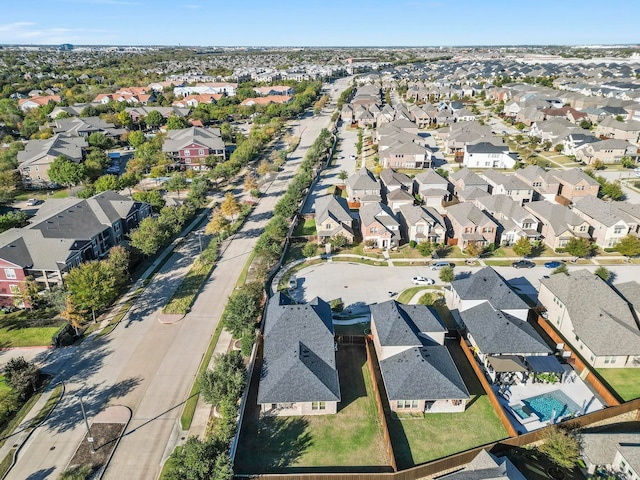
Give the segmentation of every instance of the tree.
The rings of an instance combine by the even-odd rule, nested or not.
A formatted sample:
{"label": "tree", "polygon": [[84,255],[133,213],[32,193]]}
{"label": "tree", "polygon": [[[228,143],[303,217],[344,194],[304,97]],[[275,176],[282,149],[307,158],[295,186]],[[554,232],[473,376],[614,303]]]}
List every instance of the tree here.
{"label": "tree", "polygon": [[580,459],[581,443],[579,438],[573,433],[558,427],[548,427],[544,434],[544,443],[538,447],[539,451],[544,454],[554,463],[560,467],[571,469],[575,466]]}
{"label": "tree", "polygon": [[155,218],[147,217],[142,220],[137,228],[130,233],[130,242],[132,246],[140,251],[143,255],[150,256],[154,255],[166,242],[170,237],[170,232],[167,232]]}
{"label": "tree", "polygon": [[40,374],[40,370],[34,363],[28,362],[22,357],[18,357],[10,360],[5,367],[3,372],[7,383],[16,389],[21,398],[25,399],[29,397],[31,393],[36,391]]}
{"label": "tree", "polygon": [[148,191],[135,192],[132,196],[132,198],[137,201],[150,204],[155,212],[159,212],[165,205],[165,200],[164,200],[160,191],[156,190],[152,190]]}
{"label": "tree", "polygon": [[91,261],[83,263],[76,267],[70,270],[66,277],[65,282],[74,305],[81,310],[91,311],[95,323],[95,312],[103,309],[116,299],[117,293],[116,280],[107,262],[101,261]]}
{"label": "tree", "polygon": [[606,282],[610,279],[611,275],[611,271],[610,271],[605,267],[603,266],[599,266],[594,272],[595,275],[599,277]]}
{"label": "tree", "polygon": [[513,250],[516,255],[523,257],[530,255],[532,251],[532,246],[530,240],[526,237],[520,237],[513,245]]}
{"label": "tree", "polygon": [[600,191],[602,195],[611,199],[615,201],[623,200],[625,197],[625,195],[619,180],[616,180],[612,182],[605,182],[601,187]]}
{"label": "tree", "polygon": [[640,255],[640,239],[632,234],[628,234],[628,235],[619,240],[614,246],[614,249],[619,253],[629,258],[634,257]]}
{"label": "tree", "polygon": [[555,274],[563,273],[568,275],[569,271],[568,270],[567,264],[563,263],[561,265],[554,269],[551,273],[552,275]]}
{"label": "tree", "polygon": [[440,280],[446,283],[450,283],[454,280],[455,276],[453,269],[451,266],[447,266],[440,270],[439,276]]}
{"label": "tree", "polygon": [[131,146],[135,148],[136,148],[143,144],[146,140],[146,139],[143,132],[138,130],[130,132],[130,133],[128,137],[128,141]]}
{"label": "tree", "polygon": [[102,133],[98,132],[94,132],[89,135],[88,140],[88,144],[92,147],[98,148],[104,150],[111,148],[113,145],[113,140]]}
{"label": "tree", "polygon": [[244,191],[249,192],[253,190],[258,189],[258,184],[256,178],[252,175],[248,175],[245,177],[244,186]]}
{"label": "tree", "polygon": [[230,296],[226,307],[222,317],[223,323],[235,338],[241,338],[246,330],[254,327],[260,312],[260,303],[262,299],[262,291],[260,282],[254,282],[256,283],[246,284]]}
{"label": "tree", "polygon": [[589,120],[585,118],[586,119],[581,120],[579,124],[580,128],[587,130],[591,129],[592,125],[592,122]]}
{"label": "tree", "polygon": [[96,194],[99,193],[110,190],[116,191],[119,190],[119,186],[118,177],[111,174],[99,176],[93,185],[94,190]]}
{"label": "tree", "polygon": [[215,358],[213,368],[202,373],[199,379],[200,390],[203,397],[207,402],[215,406],[219,405],[223,400],[228,399],[234,402],[239,399],[245,386],[246,380],[246,370],[243,358],[240,352],[236,350],[228,353],[219,355]]}
{"label": "tree", "polygon": [[105,261],[116,281],[116,286],[121,287],[127,283],[129,276],[130,253],[122,246],[114,246],[109,251],[109,255]]}
{"label": "tree", "polygon": [[216,438],[209,439],[202,441],[195,437],[190,437],[185,443],[171,455],[170,468],[168,468],[165,477],[168,480],[231,480],[233,475],[231,469],[230,460],[226,450],[226,443],[220,441]]}
{"label": "tree", "polygon": [[344,182],[349,176],[346,170],[341,170],[338,175],[338,177],[344,184]]}
{"label": "tree", "polygon": [[228,217],[231,216],[234,221],[236,216],[240,213],[240,206],[238,202],[233,193],[229,191],[225,195],[223,202],[221,203],[220,208],[223,214]]}
{"label": "tree", "polygon": [[156,110],[152,110],[145,118],[145,123],[149,126],[155,128],[159,127],[164,122],[164,118],[161,113]]}
{"label": "tree", "polygon": [[173,115],[167,119],[166,126],[166,130],[175,130],[187,128],[189,126],[186,118]]}
{"label": "tree", "polygon": [[51,163],[48,174],[51,181],[61,185],[70,187],[78,184],[86,177],[84,165],[76,163],[61,155],[59,156]]}
{"label": "tree", "polygon": [[180,197],[180,191],[186,189],[187,183],[184,175],[179,173],[171,176],[165,185],[168,191],[176,191],[179,199]]}
{"label": "tree", "polygon": [[579,237],[573,237],[564,245],[564,251],[576,257],[582,258],[591,255],[593,248],[592,244],[588,239]]}
{"label": "tree", "polygon": [[120,176],[118,180],[121,188],[128,188],[130,196],[132,193],[131,188],[138,184],[139,178],[137,174],[132,172],[125,172]]}
{"label": "tree", "polygon": [[230,222],[228,220],[219,208],[216,208],[212,214],[211,219],[208,223],[205,228],[205,233],[208,234],[217,235],[221,238],[228,230]]}
{"label": "tree", "polygon": [[312,241],[310,241],[305,244],[302,250],[302,254],[306,257],[312,257],[316,255],[317,251],[317,244]]}
{"label": "tree", "polygon": [[433,246],[430,242],[422,242],[417,245],[417,249],[419,253],[423,256],[429,256],[432,254]]}
{"label": "tree", "polygon": [[29,275],[25,280],[18,285],[18,291],[14,296],[14,304],[18,307],[20,307],[32,309],[37,306],[40,299],[39,293],[40,289],[38,283]]}

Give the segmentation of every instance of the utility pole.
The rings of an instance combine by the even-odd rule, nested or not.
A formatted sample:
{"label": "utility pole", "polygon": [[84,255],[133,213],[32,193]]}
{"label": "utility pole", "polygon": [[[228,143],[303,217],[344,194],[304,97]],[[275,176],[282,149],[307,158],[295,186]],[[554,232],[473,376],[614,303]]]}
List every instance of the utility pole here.
{"label": "utility pole", "polygon": [[96,452],[94,444],[94,440],[91,434],[91,433],[87,418],[86,413],[82,399],[82,397],[80,397],[80,403],[83,416],[85,424],[87,431],[87,440],[90,444],[92,449],[92,453]]}

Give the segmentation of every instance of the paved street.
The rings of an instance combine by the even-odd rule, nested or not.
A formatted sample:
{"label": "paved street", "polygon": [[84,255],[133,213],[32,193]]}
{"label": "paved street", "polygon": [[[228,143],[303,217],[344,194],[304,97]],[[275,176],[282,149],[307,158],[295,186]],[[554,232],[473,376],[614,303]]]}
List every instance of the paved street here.
{"label": "paved street", "polygon": [[[261,199],[251,216],[222,253],[220,260],[189,314],[181,321],[171,325],[160,324],[157,320],[158,312],[176,288],[198,250],[197,239],[192,235],[171,258],[148,286],[141,298],[117,328],[107,337],[94,337],[83,342],[72,356],[53,357],[48,370],[60,372],[57,378],[66,381],[66,395],[44,426],[36,430],[22,450],[17,463],[7,478],[33,480],[59,477],[85,433],[78,398],[83,397],[90,421],[108,405],[126,405],[132,409],[133,417],[104,477],[108,479],[150,479],[158,475],[165,450],[175,440],[183,403],[192,385],[197,369],[219,320],[228,296],[232,291],[248,255],[272,213],[274,206],[298,167],[306,151],[329,120],[326,115],[308,116],[300,121],[301,144]],[[333,95],[337,96],[347,84],[347,79],[342,79]]]}

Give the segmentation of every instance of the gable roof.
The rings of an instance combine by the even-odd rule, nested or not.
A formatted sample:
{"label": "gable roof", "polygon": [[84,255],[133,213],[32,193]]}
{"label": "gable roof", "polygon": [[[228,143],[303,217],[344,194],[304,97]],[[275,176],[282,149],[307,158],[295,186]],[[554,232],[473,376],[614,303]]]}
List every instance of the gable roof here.
{"label": "gable roof", "polygon": [[459,313],[461,319],[481,351],[487,354],[550,354],[551,350],[532,325],[527,322],[502,311],[494,309],[488,300]]}
{"label": "gable roof", "polygon": [[332,218],[341,223],[351,224],[353,220],[351,216],[347,201],[343,198],[332,195],[328,195],[316,199],[314,207],[316,212],[316,223],[322,223],[328,218]]}
{"label": "gable roof", "polygon": [[553,174],[558,180],[565,182],[569,184],[575,185],[583,181],[587,183],[588,185],[593,186],[599,185],[597,181],[588,175],[582,170],[578,168],[573,168],[571,169],[554,171]]}
{"label": "gable roof", "polygon": [[640,355],[640,332],[629,303],[623,298],[610,286],[599,277],[584,269],[571,271],[569,275],[559,274],[541,279],[541,283],[564,304],[570,316],[574,331],[581,341],[597,355]]}
{"label": "gable roof", "polygon": [[575,199],[573,209],[582,213],[592,219],[606,226],[612,226],[622,221],[628,224],[635,224],[636,222],[632,217],[623,211],[618,209],[614,202],[607,202],[590,195]]}
{"label": "gable roof", "polygon": [[25,150],[17,152],[17,160],[21,166],[30,164],[47,156],[53,157],[64,156],[77,163],[81,161],[83,157],[83,149],[89,145],[84,137],[70,136],[57,134],[46,140],[29,140],[26,145]]}
{"label": "gable roof", "polygon": [[352,190],[380,190],[380,185],[379,181],[375,179],[374,175],[365,167],[362,167],[358,172],[350,176],[346,181]]}
{"label": "gable roof", "polygon": [[425,184],[440,185],[446,190],[449,184],[448,180],[438,174],[434,169],[428,169],[415,176],[415,181],[420,184]]}
{"label": "gable roof", "polygon": [[424,336],[417,336],[421,333],[435,332],[446,332],[445,328],[436,312],[425,305],[404,305],[394,300],[390,300],[382,303],[370,305],[371,317],[374,322],[379,342],[383,346],[421,346],[427,343]]}
{"label": "gable roof", "polygon": [[399,206],[399,211],[406,221],[408,225],[413,225],[422,220],[431,225],[438,225],[443,226],[443,218],[435,208],[431,207],[426,207],[414,205],[405,205],[407,204]]}
{"label": "gable roof", "polygon": [[258,404],[323,401],[340,401],[340,392],[334,345],[334,333],[330,305],[317,297],[305,305],[290,305],[283,301],[282,295],[275,295],[268,303],[264,329],[264,349],[263,362],[258,392]]}
{"label": "gable roof", "polygon": [[[493,220],[477,207],[471,203],[465,202],[447,207],[447,216],[456,220],[459,225],[464,225],[470,222],[477,226],[487,225],[485,224],[490,223],[496,224]],[[481,193],[486,194],[486,191]]]}
{"label": "gable roof", "polygon": [[203,145],[213,150],[222,150],[226,147],[221,137],[220,129],[216,128],[211,129],[198,127],[187,127],[189,128],[168,131],[167,136],[161,149],[166,152],[176,152],[191,144]]}
{"label": "gable roof", "polygon": [[380,174],[380,179],[387,187],[392,186],[412,186],[412,180],[407,175],[397,172],[392,169],[388,168],[381,171]]}
{"label": "gable roof", "polygon": [[495,310],[514,310],[529,309],[527,303],[518,296],[511,288],[504,278],[491,267],[488,266],[481,269],[469,277],[455,280],[451,284],[451,288],[457,293],[461,300],[487,300]]}

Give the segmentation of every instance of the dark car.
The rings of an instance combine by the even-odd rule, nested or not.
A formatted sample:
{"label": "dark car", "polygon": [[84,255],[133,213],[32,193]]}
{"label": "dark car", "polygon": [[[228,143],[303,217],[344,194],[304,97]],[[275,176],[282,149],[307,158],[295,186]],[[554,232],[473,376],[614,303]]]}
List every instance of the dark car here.
{"label": "dark car", "polygon": [[512,267],[517,268],[532,268],[536,266],[537,265],[533,262],[528,260],[520,260],[512,263]]}
{"label": "dark car", "polygon": [[563,262],[557,261],[551,261],[544,263],[544,267],[551,269],[555,269],[563,265]]}

